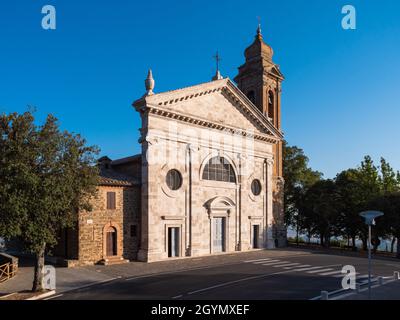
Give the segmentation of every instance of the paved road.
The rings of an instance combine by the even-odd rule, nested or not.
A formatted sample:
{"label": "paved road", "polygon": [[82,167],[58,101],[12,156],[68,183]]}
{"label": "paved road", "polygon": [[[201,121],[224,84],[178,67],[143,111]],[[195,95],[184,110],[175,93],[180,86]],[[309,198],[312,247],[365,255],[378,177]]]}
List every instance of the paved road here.
{"label": "paved road", "polygon": [[[354,265],[357,272],[357,282],[365,281],[367,274],[368,261],[364,258],[348,256],[324,254],[302,251],[272,251],[261,251],[247,259],[231,261],[227,260],[225,265],[202,267],[191,270],[171,272],[163,274],[121,278],[105,283],[64,293],[53,298],[56,299],[148,299],[195,300],[231,299],[236,300],[247,299],[251,300],[288,299],[309,299],[319,295],[321,290],[333,291],[341,288],[342,275],[341,270],[344,265]],[[394,271],[400,271],[400,262],[393,260],[373,260],[373,276],[392,276]]]}

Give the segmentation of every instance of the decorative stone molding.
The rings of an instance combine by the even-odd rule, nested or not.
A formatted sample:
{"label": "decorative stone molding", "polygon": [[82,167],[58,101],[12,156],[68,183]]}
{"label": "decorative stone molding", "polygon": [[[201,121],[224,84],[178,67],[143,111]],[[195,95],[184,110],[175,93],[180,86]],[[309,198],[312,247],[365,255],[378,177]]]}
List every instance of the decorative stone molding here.
{"label": "decorative stone molding", "polygon": [[[220,131],[225,131],[227,130],[232,133],[238,133],[237,129],[224,124],[212,122],[209,120],[198,117],[195,118],[187,115],[184,115],[174,111],[159,109],[161,108],[150,107],[149,112],[154,115],[162,117],[166,117],[172,119],[185,122],[194,125],[208,128],[213,129]],[[252,134],[243,130],[238,132],[240,132],[242,136],[256,139],[256,140],[268,142],[273,144],[277,143],[281,140],[272,135],[267,133]]]}
{"label": "decorative stone molding", "polygon": [[249,220],[261,220],[265,217],[262,216],[248,216]]}
{"label": "decorative stone molding", "polygon": [[214,198],[207,201],[204,206],[207,210],[210,220],[213,216],[224,217],[229,217],[231,213],[231,210],[236,206],[234,202],[229,198],[227,197],[219,196]]}
{"label": "decorative stone molding", "polygon": [[[262,177],[255,176],[254,174],[251,174],[247,180],[247,184],[248,194],[249,198],[254,202],[258,202],[263,200],[263,194],[265,189],[264,182],[263,184],[264,180]],[[259,180],[261,183],[261,191],[259,195],[255,195],[252,193],[251,186],[252,182],[256,179]]]}
{"label": "decorative stone molding", "polygon": [[[175,198],[177,197],[185,191],[187,184],[188,178],[188,174],[181,167],[177,166],[170,166],[169,164],[165,164],[161,169],[160,173],[160,177],[161,181],[160,180],[161,189],[165,195],[166,195],[171,198]],[[178,170],[182,178],[182,183],[181,187],[177,190],[171,190],[168,186],[166,182],[166,177],[169,170],[174,170],[172,169]]]}
{"label": "decorative stone molding", "polygon": [[143,139],[150,145],[156,145],[159,141],[157,137],[153,137],[148,135]]}
{"label": "decorative stone molding", "polygon": [[123,250],[122,245],[122,231],[117,223],[113,222],[114,221],[109,221],[109,223],[105,224],[103,227],[103,233],[102,231],[103,237],[103,259],[105,259],[108,257],[107,254],[107,231],[111,228],[115,229],[116,235],[116,239],[117,253],[116,257],[121,257],[122,255]]}
{"label": "decorative stone molding", "polygon": [[161,216],[162,220],[177,221],[185,220],[183,219],[186,217],[179,216]]}
{"label": "decorative stone molding", "polygon": [[265,160],[268,166],[273,166],[274,164],[274,159],[270,158],[268,158]]}

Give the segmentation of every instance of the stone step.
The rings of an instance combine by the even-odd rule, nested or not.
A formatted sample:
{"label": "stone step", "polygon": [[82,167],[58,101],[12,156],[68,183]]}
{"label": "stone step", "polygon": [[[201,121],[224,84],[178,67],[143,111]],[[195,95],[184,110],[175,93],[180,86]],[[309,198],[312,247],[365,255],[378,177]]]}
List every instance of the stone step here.
{"label": "stone step", "polygon": [[121,257],[115,256],[117,257],[109,257],[100,261],[99,264],[104,265],[111,265],[127,263],[130,261]]}

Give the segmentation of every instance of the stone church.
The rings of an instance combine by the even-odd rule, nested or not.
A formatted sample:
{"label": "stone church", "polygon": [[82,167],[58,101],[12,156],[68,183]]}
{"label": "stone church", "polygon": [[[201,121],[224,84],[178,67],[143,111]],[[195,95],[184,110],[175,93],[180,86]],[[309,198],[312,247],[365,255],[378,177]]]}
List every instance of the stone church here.
{"label": "stone church", "polygon": [[146,93],[132,104],[141,117],[140,139],[141,154],[113,161],[107,157],[99,158],[100,179],[97,196],[93,199],[93,211],[80,213],[78,227],[60,232],[60,241],[53,254],[64,258],[68,265],[101,263],[108,264],[134,260],[151,262],[169,259],[200,256],[281,247],[286,245],[286,232],[283,221],[282,134],[281,127],[281,84],[284,78],[278,67],[273,61],[273,49],[263,41],[260,26],[253,42],[245,51],[245,62],[239,69],[234,81],[222,77],[218,69],[212,81],[176,90],[159,93],[154,92],[155,83],[151,70],[145,81]]}

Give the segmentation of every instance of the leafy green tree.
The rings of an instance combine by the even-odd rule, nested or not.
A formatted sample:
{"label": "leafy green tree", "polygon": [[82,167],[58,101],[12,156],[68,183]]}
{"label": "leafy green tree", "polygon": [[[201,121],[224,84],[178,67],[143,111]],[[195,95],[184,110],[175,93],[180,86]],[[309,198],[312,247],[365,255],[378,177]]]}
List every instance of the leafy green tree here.
{"label": "leafy green tree", "polygon": [[[360,202],[359,211],[368,210],[368,203],[375,198],[382,194],[382,189],[381,180],[378,169],[374,164],[370,156],[365,156],[360,166],[357,170],[358,189],[354,191],[357,191]],[[359,236],[362,241],[364,250],[367,250],[368,234],[368,230],[365,224],[361,224],[360,229]]]}
{"label": "leafy green tree", "polygon": [[96,189],[98,173],[95,165],[95,156],[98,151],[96,147],[86,146],[85,140],[80,136],[59,129],[57,119],[50,114],[42,126],[35,125],[34,117],[31,111],[23,114],[0,114],[0,233],[7,238],[17,237],[22,240],[27,251],[33,253],[36,259],[33,286],[32,291],[43,291],[42,283],[45,251],[57,243],[57,232],[60,228],[73,227],[77,219],[77,212],[83,209],[90,210],[89,198],[95,193]]}
{"label": "leafy green tree", "polygon": [[396,241],[397,239],[397,248],[396,257],[400,259],[400,191],[395,193],[386,194],[376,198],[369,203],[369,207],[373,210],[378,210],[384,212],[384,216],[380,217],[376,220],[376,225],[373,229],[374,233],[378,233],[377,236],[379,236],[382,234],[378,234],[383,231],[391,233]]}
{"label": "leafy green tree", "polygon": [[283,146],[283,173],[285,181],[284,188],[284,200],[285,222],[287,226],[295,227],[297,231],[297,240],[298,238],[298,234],[302,225],[301,221],[301,217],[299,214],[299,209],[302,205],[302,197],[309,187],[321,179],[322,173],[315,171],[308,167],[309,160],[302,149],[295,146],[289,146],[285,140]]}
{"label": "leafy green tree", "polygon": [[[400,191],[400,182],[397,177],[395,172],[388,162],[383,158],[381,158],[380,161],[381,162],[380,169],[380,175],[381,173],[379,180],[380,180],[382,192],[385,194],[392,193],[399,191]],[[399,174],[397,171],[397,175]]]}
{"label": "leafy green tree", "polygon": [[329,180],[322,180],[317,182],[307,190],[303,198],[303,205],[301,209],[301,214],[304,218],[304,223],[310,226],[312,233],[319,236],[320,238],[321,245],[329,247],[330,239],[332,236],[337,234],[336,225],[339,213],[338,204],[339,199],[338,196],[336,186],[333,180],[327,179]]}
{"label": "leafy green tree", "polygon": [[352,250],[356,251],[356,240],[357,236],[361,231],[363,222],[359,214],[364,206],[364,199],[360,197],[360,190],[361,186],[359,182],[359,173],[357,169],[349,169],[342,172],[336,176],[335,180],[337,195],[339,200],[337,205],[339,212],[337,223],[337,228],[342,236],[352,239]]}

